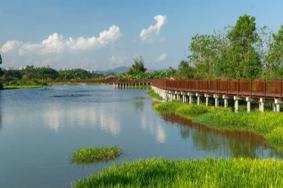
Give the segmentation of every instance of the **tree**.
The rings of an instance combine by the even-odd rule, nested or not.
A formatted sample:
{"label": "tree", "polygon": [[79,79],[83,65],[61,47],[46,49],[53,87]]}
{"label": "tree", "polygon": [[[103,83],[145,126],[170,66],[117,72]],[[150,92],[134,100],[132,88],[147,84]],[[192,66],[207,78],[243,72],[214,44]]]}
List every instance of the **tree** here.
{"label": "tree", "polygon": [[195,72],[196,70],[195,76],[196,78],[207,79],[211,79],[219,77],[223,77],[224,72],[223,71],[225,63],[224,58],[223,59],[224,55],[225,48],[227,48],[227,41],[226,36],[223,36],[223,34],[217,34],[213,35],[195,35],[192,39],[192,41],[189,47],[191,54],[189,57],[190,61],[194,62],[195,66]]}
{"label": "tree", "polygon": [[245,15],[239,17],[235,26],[231,30],[228,35],[229,42],[229,46],[226,54],[225,55],[226,60],[227,58],[227,63],[226,67],[229,78],[238,79],[249,79],[256,78],[259,74],[261,70],[261,65],[259,56],[255,50],[254,45],[259,41],[259,37],[256,31],[256,27],[255,18],[251,16]]}
{"label": "tree", "polygon": [[266,64],[265,70],[267,78],[272,79],[282,79],[283,77],[283,24],[276,34],[273,34],[272,41],[269,48],[269,51],[266,57],[265,62],[265,66]]}
{"label": "tree", "polygon": [[2,64],[2,58],[0,53],[0,64]]}
{"label": "tree", "polygon": [[137,75],[143,73],[147,72],[146,71],[146,67],[145,69],[143,58],[141,57],[137,57],[139,58],[134,58],[134,63],[131,67],[128,72],[129,75]]}
{"label": "tree", "polygon": [[183,60],[182,60],[179,65],[176,74],[177,79],[185,80],[186,79],[190,79],[194,78],[194,69],[193,67],[189,65],[189,63]]}

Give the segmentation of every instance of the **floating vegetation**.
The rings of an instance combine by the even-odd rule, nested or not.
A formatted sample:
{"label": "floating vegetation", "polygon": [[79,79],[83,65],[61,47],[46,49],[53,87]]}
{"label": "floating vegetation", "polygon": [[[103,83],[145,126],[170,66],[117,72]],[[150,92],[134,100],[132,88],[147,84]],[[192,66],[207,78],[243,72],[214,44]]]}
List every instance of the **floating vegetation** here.
{"label": "floating vegetation", "polygon": [[283,187],[283,180],[282,176],[283,172],[283,162],[279,160],[267,159],[252,159],[237,158],[229,160],[219,159],[187,160],[168,160],[160,159],[142,160],[111,167],[97,174],[75,182],[74,185],[75,188],[112,187],[177,187],[207,187],[211,188],[228,187],[254,188],[263,187]]}
{"label": "floating vegetation", "polygon": [[84,164],[95,163],[99,162],[112,160],[118,157],[121,153],[121,149],[115,146],[111,146],[113,147],[84,147],[72,153],[72,162],[78,164]]}

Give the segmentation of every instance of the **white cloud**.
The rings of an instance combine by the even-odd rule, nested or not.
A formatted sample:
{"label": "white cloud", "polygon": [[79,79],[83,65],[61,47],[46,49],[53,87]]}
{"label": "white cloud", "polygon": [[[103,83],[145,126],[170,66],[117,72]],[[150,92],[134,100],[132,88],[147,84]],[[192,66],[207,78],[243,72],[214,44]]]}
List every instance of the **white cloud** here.
{"label": "white cloud", "polygon": [[104,47],[110,43],[118,39],[121,35],[119,26],[113,25],[107,30],[100,32],[98,36],[86,37],[82,36],[77,38],[66,38],[62,35],[56,32],[50,35],[39,43],[33,43],[14,40],[8,41],[1,47],[1,53],[17,52],[21,56],[28,54],[46,55],[47,54],[59,54],[65,52],[74,52],[86,50],[93,50],[102,47]]}
{"label": "white cloud", "polygon": [[158,15],[154,17],[155,22],[156,20],[155,24],[151,25],[147,28],[142,29],[142,31],[140,33],[140,39],[143,41],[147,40],[151,38],[156,35],[158,35],[162,27],[166,22],[167,21],[167,17],[163,15]]}
{"label": "white cloud", "polygon": [[162,53],[161,55],[160,53],[160,57],[159,55],[155,60],[155,62],[161,62],[166,60],[168,56],[167,55],[166,53]]}

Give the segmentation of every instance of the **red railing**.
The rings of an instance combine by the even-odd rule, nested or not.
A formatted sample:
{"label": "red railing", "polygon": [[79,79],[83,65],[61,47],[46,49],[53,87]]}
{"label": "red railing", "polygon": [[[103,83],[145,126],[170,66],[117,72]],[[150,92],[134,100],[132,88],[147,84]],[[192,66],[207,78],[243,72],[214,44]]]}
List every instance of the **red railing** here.
{"label": "red railing", "polygon": [[272,80],[268,81],[260,80],[151,80],[151,85],[162,89],[169,90],[188,92],[194,92],[212,94],[235,95],[240,96],[262,97],[267,98],[283,98],[283,94],[282,92],[283,88],[283,84],[282,80]]}

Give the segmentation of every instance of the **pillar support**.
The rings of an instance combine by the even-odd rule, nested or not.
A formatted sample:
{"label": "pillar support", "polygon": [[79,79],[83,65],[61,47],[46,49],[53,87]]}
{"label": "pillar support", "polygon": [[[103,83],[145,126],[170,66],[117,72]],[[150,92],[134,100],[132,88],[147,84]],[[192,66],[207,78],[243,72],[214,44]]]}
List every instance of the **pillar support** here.
{"label": "pillar support", "polygon": [[234,96],[233,100],[234,98],[234,111],[237,112],[238,112],[239,108],[239,102],[240,98],[238,96]]}
{"label": "pillar support", "polygon": [[189,104],[192,104],[193,102],[193,94],[192,93],[188,93],[189,99]]}
{"label": "pillar support", "polygon": [[260,112],[264,112],[264,98],[260,98],[259,101],[259,110]]}
{"label": "pillar support", "polygon": [[228,106],[228,96],[224,95],[222,97],[224,100],[224,107],[227,108]]}
{"label": "pillar support", "polygon": [[186,103],[186,96],[184,92],[181,92],[182,98],[182,102],[185,103]]}
{"label": "pillar support", "polygon": [[213,96],[215,100],[215,107],[218,107],[219,105],[219,96],[216,94],[213,95]]}
{"label": "pillar support", "polygon": [[250,97],[246,97],[247,107],[247,112],[250,112],[251,110],[251,103],[252,99]]}
{"label": "pillar support", "polygon": [[281,101],[278,99],[274,99],[274,111],[276,112],[280,112],[280,105]]}
{"label": "pillar support", "polygon": [[206,103],[205,101],[207,107],[209,104],[209,97],[211,97],[207,94],[203,95],[205,96],[205,99]]}
{"label": "pillar support", "polygon": [[200,94],[198,93],[196,93],[197,101],[197,105],[200,105]]}

